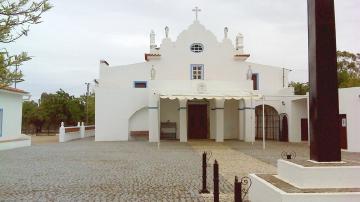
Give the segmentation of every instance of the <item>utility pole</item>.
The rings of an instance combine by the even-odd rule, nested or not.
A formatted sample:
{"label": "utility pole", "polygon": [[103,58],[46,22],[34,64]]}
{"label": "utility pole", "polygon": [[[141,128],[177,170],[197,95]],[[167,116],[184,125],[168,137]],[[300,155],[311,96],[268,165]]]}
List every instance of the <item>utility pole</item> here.
{"label": "utility pole", "polygon": [[85,111],[86,109],[86,115],[85,113],[86,117],[85,115],[86,119],[85,122],[86,124],[84,125],[88,125],[88,101],[89,91],[90,83],[86,82],[85,85],[87,86],[86,97],[86,106]]}

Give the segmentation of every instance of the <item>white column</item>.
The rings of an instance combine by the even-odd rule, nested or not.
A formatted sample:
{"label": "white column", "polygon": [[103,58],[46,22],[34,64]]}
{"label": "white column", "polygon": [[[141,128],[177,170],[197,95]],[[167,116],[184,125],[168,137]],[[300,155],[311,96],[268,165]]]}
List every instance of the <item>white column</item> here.
{"label": "white column", "polygon": [[80,137],[83,138],[85,137],[85,127],[84,122],[81,122],[80,131]]}
{"label": "white column", "polygon": [[254,142],[255,140],[255,118],[254,101],[251,99],[247,100],[245,100],[245,142]]}
{"label": "white column", "polygon": [[239,100],[239,140],[244,140],[245,138],[245,102],[242,98],[242,100]]}
{"label": "white column", "polygon": [[216,142],[223,142],[224,140],[224,104],[225,100],[223,99],[216,99],[215,101],[216,111],[215,109],[216,117]]}
{"label": "white column", "polygon": [[187,142],[187,100],[185,99],[181,99],[183,100],[179,100],[179,128],[180,138],[180,142]]}
{"label": "white column", "polygon": [[159,142],[160,140],[159,120],[159,96],[156,94],[151,94],[149,97],[148,108],[149,134],[149,142]]}
{"label": "white column", "polygon": [[265,102],[265,98],[263,95],[262,100],[262,135],[263,145],[263,149],[265,149],[265,136],[266,138],[265,129],[265,111],[264,106],[265,108],[264,100]]}
{"label": "white column", "polygon": [[61,122],[61,125],[59,129],[59,142],[65,142],[65,131],[64,122]]}

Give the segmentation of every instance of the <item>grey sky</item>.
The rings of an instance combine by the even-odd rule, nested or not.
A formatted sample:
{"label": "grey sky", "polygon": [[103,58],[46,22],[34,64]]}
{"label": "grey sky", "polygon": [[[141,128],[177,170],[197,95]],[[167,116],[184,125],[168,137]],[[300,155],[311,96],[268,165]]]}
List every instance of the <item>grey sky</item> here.
{"label": "grey sky", "polygon": [[[178,34],[192,23],[194,19],[193,7],[198,6],[203,10],[199,15],[199,20],[221,40],[223,36],[223,30],[225,26],[229,27],[229,37],[233,39],[238,32],[245,34],[245,50],[251,54],[249,61],[263,64],[279,66],[294,69],[290,79],[297,81],[307,81],[307,9],[306,0],[186,0],[179,1],[171,0],[110,0],[104,1],[96,0],[52,0],[54,8],[43,16],[43,23],[32,27],[28,36],[8,46],[8,50],[14,53],[26,50],[34,58],[22,67],[26,81],[18,85],[33,94],[33,99],[37,99],[42,92],[54,92],[61,88],[75,95],[83,94],[86,88],[84,83],[98,77],[98,64],[100,59],[105,59],[112,65],[119,65],[140,62],[144,61],[144,53],[148,51],[148,35],[152,28],[157,35],[157,44],[164,36],[164,26],[170,26],[170,36],[174,41]],[[346,50],[354,52],[360,52],[360,4],[358,0],[336,0],[337,45],[339,50]]]}

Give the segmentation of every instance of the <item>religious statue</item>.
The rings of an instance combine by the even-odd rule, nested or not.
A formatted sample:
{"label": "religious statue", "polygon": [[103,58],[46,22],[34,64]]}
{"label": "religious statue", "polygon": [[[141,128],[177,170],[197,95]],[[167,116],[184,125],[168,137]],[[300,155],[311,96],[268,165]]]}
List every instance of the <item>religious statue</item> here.
{"label": "religious statue", "polygon": [[247,80],[252,80],[252,76],[253,74],[250,64],[248,69],[247,76]]}
{"label": "religious statue", "polygon": [[167,39],[169,35],[169,27],[167,25],[165,28],[165,33]]}
{"label": "religious statue", "polygon": [[156,72],[156,71],[152,65],[152,68],[150,72],[151,80],[155,80]]}
{"label": "religious statue", "polygon": [[225,27],[224,30],[224,38],[227,38],[228,36],[228,27]]}

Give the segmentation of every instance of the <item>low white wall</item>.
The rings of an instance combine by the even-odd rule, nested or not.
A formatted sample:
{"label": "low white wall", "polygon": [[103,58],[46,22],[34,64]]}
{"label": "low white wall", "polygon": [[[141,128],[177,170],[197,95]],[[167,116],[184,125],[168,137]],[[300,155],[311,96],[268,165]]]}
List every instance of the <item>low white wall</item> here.
{"label": "low white wall", "polygon": [[29,146],[31,146],[31,139],[24,139],[22,140],[18,140],[2,142],[0,140],[0,151],[3,150],[7,150],[17,148]]}
{"label": "low white wall", "polygon": [[271,184],[260,178],[254,174],[249,174],[252,181],[252,185],[249,192],[249,200],[252,202],[325,202],[323,201],[330,202],[356,202],[360,201],[360,193],[358,192],[351,193],[347,192],[339,193],[286,193]]}
{"label": "low white wall", "polygon": [[347,118],[347,135],[348,151],[353,152],[360,152],[360,133],[359,135],[360,127],[360,87],[355,87],[357,88],[349,88],[339,89],[339,113],[342,114],[346,114]]}
{"label": "low white wall", "polygon": [[278,162],[278,174],[279,178],[297,187],[302,188],[349,188],[360,187],[360,181],[356,179],[360,179],[360,166],[335,166],[313,167],[306,167],[299,165],[295,164],[291,162],[280,159]]}
{"label": "low white wall", "polygon": [[[64,127],[64,123],[62,121],[61,126],[59,129],[59,142],[66,142],[77,139],[81,139],[87,137],[95,136],[95,127],[94,125],[88,126],[84,126],[84,123],[81,124],[81,126],[79,122],[77,126],[68,127]],[[87,127],[94,127],[94,129],[86,130]],[[74,131],[66,132],[66,130],[76,130],[78,131]]]}

